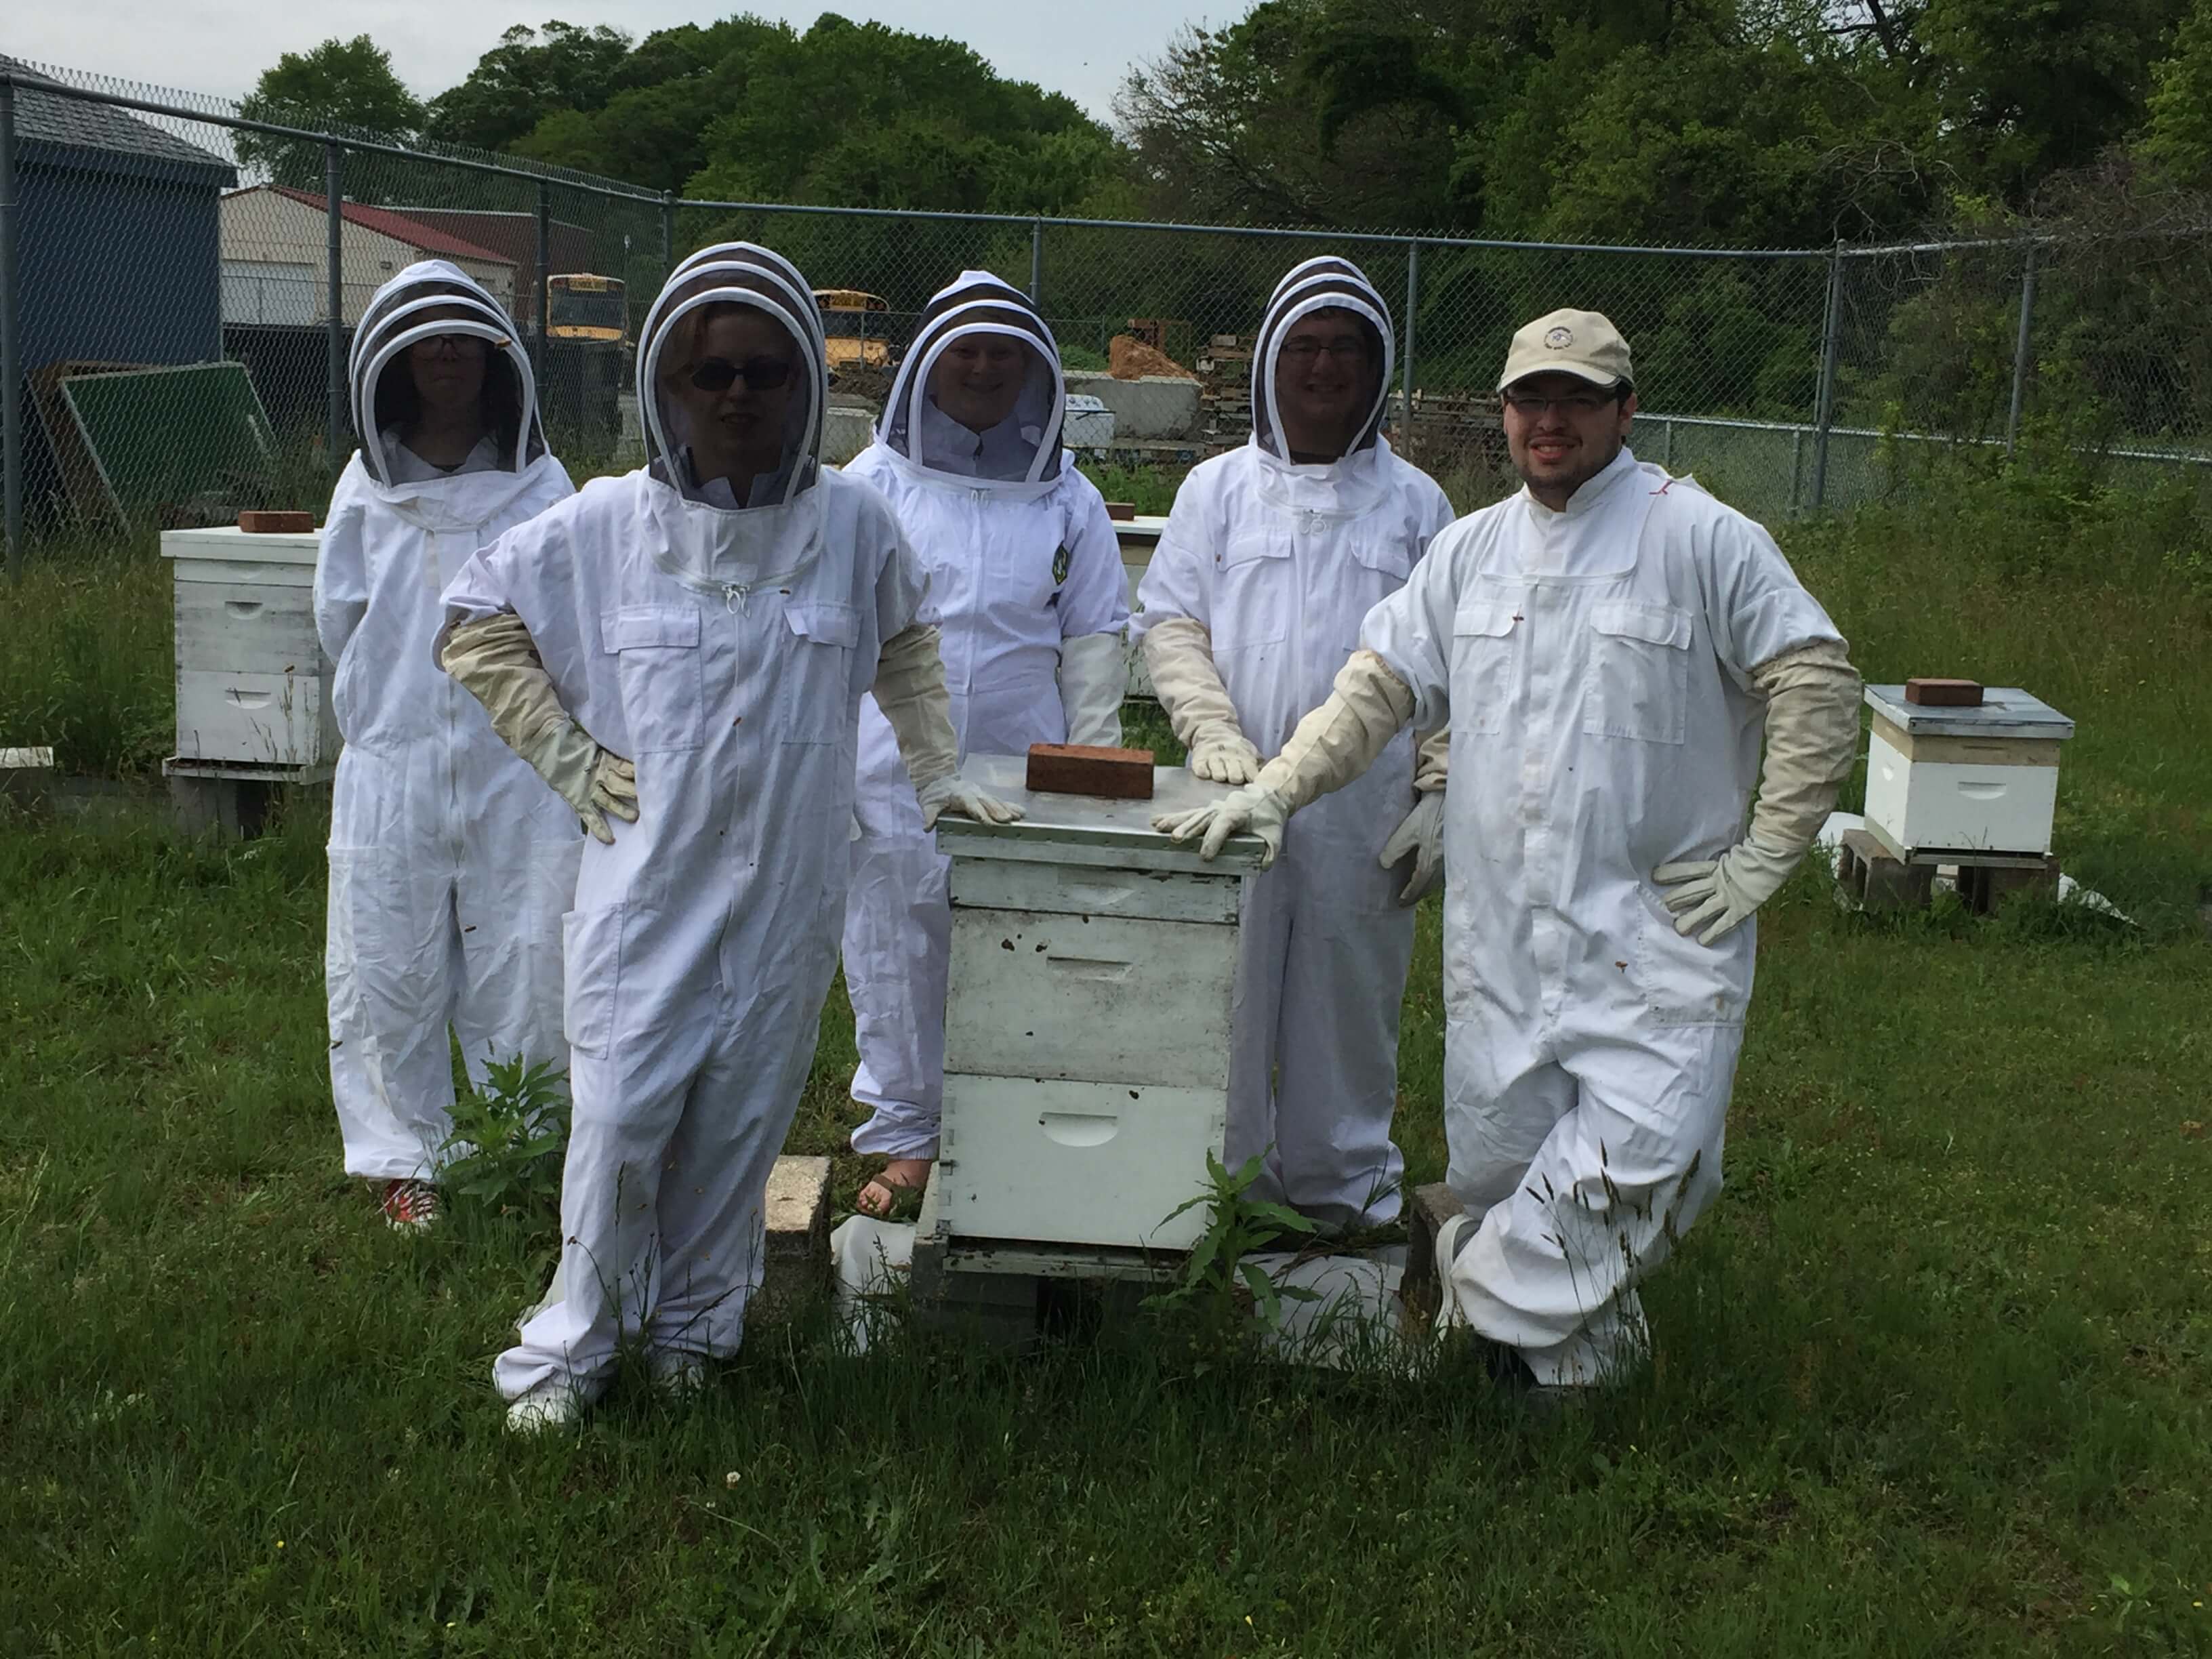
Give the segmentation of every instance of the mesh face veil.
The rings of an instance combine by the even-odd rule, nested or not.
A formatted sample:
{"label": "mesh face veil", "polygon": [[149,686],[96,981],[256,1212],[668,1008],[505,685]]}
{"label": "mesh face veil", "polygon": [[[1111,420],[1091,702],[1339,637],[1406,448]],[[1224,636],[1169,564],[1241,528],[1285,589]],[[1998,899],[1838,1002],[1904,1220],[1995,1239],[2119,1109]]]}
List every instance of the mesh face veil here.
{"label": "mesh face veil", "polygon": [[416,343],[441,336],[464,336],[485,342],[487,417],[503,469],[519,472],[546,448],[530,362],[514,325],[490,295],[454,265],[435,259],[410,266],[380,289],[364,311],[349,353],[351,412],[365,466],[377,483],[389,484],[393,469],[382,434],[413,396],[407,354]]}
{"label": "mesh face veil", "polygon": [[1374,331],[1368,343],[1379,366],[1372,408],[1345,453],[1352,454],[1373,447],[1381,431],[1395,363],[1393,329],[1388,304],[1358,267],[1340,257],[1327,256],[1308,260],[1293,268],[1278,284],[1264,314],[1253,359],[1252,401],[1255,439],[1267,453],[1287,460],[1277,392],[1277,364],[1283,343],[1298,321],[1321,310],[1335,309],[1351,313]]}
{"label": "mesh face veil", "polygon": [[[985,271],[968,270],[931,299],[894,381],[877,434],[884,446],[921,471],[957,479],[963,484],[991,490],[1049,485],[1060,477],[1062,462],[1061,434],[1066,403],[1064,379],[1054,337],[1024,294]],[[992,450],[1002,460],[982,475],[945,471],[932,465],[932,377],[946,354],[962,341],[981,338],[1012,339],[1023,348],[1023,382],[1012,411],[993,431]]]}
{"label": "mesh face veil", "polygon": [[828,386],[826,349],[817,307],[801,273],[782,257],[750,243],[729,243],[702,250],[679,264],[647,314],[637,362],[637,393],[646,433],[647,462],[659,477],[676,477],[676,459],[690,443],[685,416],[668,398],[664,379],[691,326],[689,320],[708,307],[732,304],[754,309],[778,325],[794,343],[798,356],[783,434],[783,490],[778,500],[755,505],[770,507],[789,504],[812,483],[818,461]]}

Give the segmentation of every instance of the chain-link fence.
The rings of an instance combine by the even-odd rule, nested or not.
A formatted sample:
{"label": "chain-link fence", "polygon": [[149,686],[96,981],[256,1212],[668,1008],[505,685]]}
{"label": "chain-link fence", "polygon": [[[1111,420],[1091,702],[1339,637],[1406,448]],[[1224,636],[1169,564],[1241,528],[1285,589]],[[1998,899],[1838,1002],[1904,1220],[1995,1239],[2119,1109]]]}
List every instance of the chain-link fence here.
{"label": "chain-link fence", "polygon": [[1398,331],[1392,439],[1471,505],[1503,491],[1509,476],[1493,386],[1510,334],[1523,320],[1564,304],[1605,310],[1632,342],[1638,369],[1638,448],[1765,517],[1848,504],[1917,487],[1938,454],[2046,446],[2118,466],[2212,477],[2212,224],[2123,225],[2001,242],[1800,250],[1650,249],[1509,244],[1440,238],[678,201],[617,181],[453,148],[244,118],[235,104],[0,60],[0,389],[5,392],[4,498],[11,554],[29,533],[143,520],[207,521],[246,505],[319,507],[352,442],[342,373],[351,328],[376,286],[417,258],[453,259],[508,306],[536,360],[550,434],[576,472],[625,464],[635,456],[634,331],[674,257],[717,239],[757,239],[788,254],[821,289],[848,434],[863,431],[928,295],[963,268],[987,269],[1035,295],[1063,343],[1073,393],[1099,398],[1115,418],[1100,458],[1132,466],[1182,464],[1243,441],[1249,430],[1251,331],[1273,283],[1296,261],[1328,250],[1354,257],[1392,302]]}

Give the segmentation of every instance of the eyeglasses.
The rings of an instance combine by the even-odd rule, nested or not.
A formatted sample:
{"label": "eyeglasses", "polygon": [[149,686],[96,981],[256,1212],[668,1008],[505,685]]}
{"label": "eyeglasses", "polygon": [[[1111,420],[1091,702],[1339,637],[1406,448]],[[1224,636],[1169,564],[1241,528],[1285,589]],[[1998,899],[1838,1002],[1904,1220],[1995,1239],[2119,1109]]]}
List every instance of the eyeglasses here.
{"label": "eyeglasses", "polygon": [[740,366],[720,357],[708,357],[697,363],[690,378],[693,387],[710,393],[722,392],[741,379],[750,391],[764,391],[783,386],[790,379],[793,371],[788,360],[764,356],[751,358]]}
{"label": "eyeglasses", "polygon": [[1298,337],[1286,342],[1280,350],[1281,357],[1297,362],[1311,362],[1326,351],[1334,357],[1365,359],[1369,354],[1366,343],[1352,336],[1327,342],[1310,337]]}
{"label": "eyeglasses", "polygon": [[445,350],[465,356],[483,355],[489,343],[482,336],[463,333],[442,333],[422,337],[415,342],[412,349],[428,355]]}
{"label": "eyeglasses", "polygon": [[1616,399],[1615,394],[1590,392],[1550,397],[1509,391],[1504,394],[1504,403],[1517,414],[1527,416],[1540,416],[1553,408],[1571,416],[1589,416],[1612,404]]}

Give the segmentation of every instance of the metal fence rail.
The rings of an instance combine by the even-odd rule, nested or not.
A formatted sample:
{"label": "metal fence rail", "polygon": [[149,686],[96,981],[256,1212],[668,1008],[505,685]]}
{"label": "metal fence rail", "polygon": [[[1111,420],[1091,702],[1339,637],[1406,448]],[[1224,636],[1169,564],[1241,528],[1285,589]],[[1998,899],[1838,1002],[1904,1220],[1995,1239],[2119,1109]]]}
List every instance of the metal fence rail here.
{"label": "metal fence rail", "polygon": [[[2142,466],[2204,462],[2212,410],[2212,234],[2135,238],[2125,252],[2059,238],[1785,249],[1612,247],[1401,234],[680,200],[609,179],[439,145],[246,118],[234,103],[0,60],[0,462],[11,568],[32,533],[94,524],[216,514],[232,503],[319,506],[353,442],[342,374],[350,330],[374,289],[405,263],[432,255],[458,262],[507,304],[537,359],[549,430],[573,465],[615,465],[629,425],[624,347],[568,326],[573,275],[618,278],[632,327],[677,256],[711,240],[741,236],[777,246],[821,285],[878,295],[884,308],[858,316],[841,399],[880,398],[886,354],[902,343],[928,295],[963,268],[988,269],[1033,295],[1062,340],[1075,389],[1108,392],[1127,406],[1117,459],[1181,460],[1243,437],[1250,331],[1273,283],[1295,261],[1328,249],[1356,257],[1399,309],[1393,441],[1470,499],[1504,472],[1492,386],[1513,329],[1561,304],[1604,309],[1633,343],[1644,404],[1639,443],[1762,514],[1786,514],[1860,501],[1910,487],[1916,459],[1955,444],[2015,450],[2033,428],[2074,449]],[[133,409],[174,410],[174,391],[134,404],[131,381],[90,387],[96,378],[222,363],[204,374],[213,427],[185,447],[206,476],[181,480],[149,465],[120,475],[101,456],[132,441]],[[1174,383],[1146,404],[1103,377],[1117,337],[1135,332],[1203,384]]]}

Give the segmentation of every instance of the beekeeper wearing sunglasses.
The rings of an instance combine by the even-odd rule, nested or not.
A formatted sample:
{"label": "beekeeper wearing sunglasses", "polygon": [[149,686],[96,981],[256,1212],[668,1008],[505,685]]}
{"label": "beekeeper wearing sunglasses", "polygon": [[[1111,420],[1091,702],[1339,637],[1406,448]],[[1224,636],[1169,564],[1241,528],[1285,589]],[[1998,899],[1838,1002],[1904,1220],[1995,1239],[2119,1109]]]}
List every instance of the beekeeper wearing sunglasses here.
{"label": "beekeeper wearing sunglasses", "polygon": [[[1452,511],[1439,485],[1393,452],[1381,431],[1393,360],[1391,319],[1383,300],[1354,264],[1332,258],[1306,261],[1285,276],[1269,302],[1253,356],[1253,434],[1246,446],[1193,469],[1139,586],[1136,623],[1153,684],[1197,775],[1221,783],[1246,783],[1322,696],[1374,604],[1401,587]],[[1340,1227],[1387,1221],[1398,1213],[1404,1160],[1389,1133],[1396,1101],[1399,1014],[1413,940],[1413,904],[1436,880],[1447,760],[1440,737],[1416,747],[1411,734],[1395,741],[1362,784],[1299,820],[1273,869],[1247,880],[1234,1007],[1226,1156],[1231,1166],[1265,1152],[1262,1194]]]}
{"label": "beekeeper wearing sunglasses", "polygon": [[334,711],[344,740],[332,794],[325,957],[331,1074],[349,1173],[380,1182],[383,1218],[396,1229],[427,1227],[438,1213],[437,1173],[454,1097],[450,1043],[457,1038],[470,1078],[481,1085],[489,1062],[518,1058],[568,1067],[561,1026],[561,915],[571,903],[580,843],[574,814],[494,732],[480,706],[435,668],[429,646],[443,619],[438,595],[477,549],[574,493],[540,429],[531,368],[511,321],[490,295],[452,264],[428,260],[409,267],[377,291],[356,331],[349,363],[353,418],[362,441],[333,491],[318,556],[313,609],[322,646],[335,664]]}
{"label": "beekeeper wearing sunglasses", "polygon": [[[1127,591],[1115,532],[1099,492],[1060,445],[1065,394],[1055,339],[1024,295],[986,272],[969,270],[931,299],[893,384],[874,442],[845,470],[878,487],[890,501],[928,578],[960,751],[1022,756],[1035,743],[1119,744]],[[887,1154],[890,1162],[857,1200],[864,1212],[887,1214],[896,1189],[920,1188],[936,1153],[942,1097],[945,1005],[950,945],[949,860],[937,852],[891,726],[871,699],[862,706],[854,877],[845,918],[843,958],[860,1056],[851,1093],[872,1115],[851,1138],[856,1152]]]}
{"label": "beekeeper wearing sunglasses", "polygon": [[1406,724],[1450,723],[1443,951],[1448,1182],[1468,1210],[1442,1228],[1437,1248],[1449,1315],[1487,1339],[1501,1379],[1583,1387],[1616,1375],[1644,1352],[1637,1286],[1720,1188],[1724,1124],[1753,976],[1756,909],[1779,889],[1813,842],[1856,758],[1861,688],[1835,626],[1761,526],[1625,447],[1637,403],[1629,345],[1602,314],[1566,309],[1536,319],[1514,336],[1500,382],[1507,447],[1526,488],[1443,532],[1405,587],[1376,606],[1328,697],[1253,782],[1220,804],[1161,826],[1214,848],[1239,829],[1277,840],[1290,813],[1359,777]]}
{"label": "beekeeper wearing sunglasses", "polygon": [[809,1069],[845,903],[860,700],[871,691],[896,735],[927,824],[947,811],[1003,822],[1013,810],[960,781],[935,629],[923,618],[923,575],[880,494],[818,465],[828,371],[820,320],[805,278],[768,249],[738,242],[707,248],[679,264],[646,317],[636,368],[649,462],[625,477],[595,480],[567,504],[482,551],[448,590],[441,661],[484,704],[496,729],[582,817],[592,832],[564,930],[574,1111],[561,1200],[564,1243],[556,1291],[495,1367],[515,1429],[565,1424],[605,1386],[623,1336],[642,1336],[656,1376],[677,1390],[696,1387],[706,1361],[735,1352],[763,1264],[765,1188]]}

